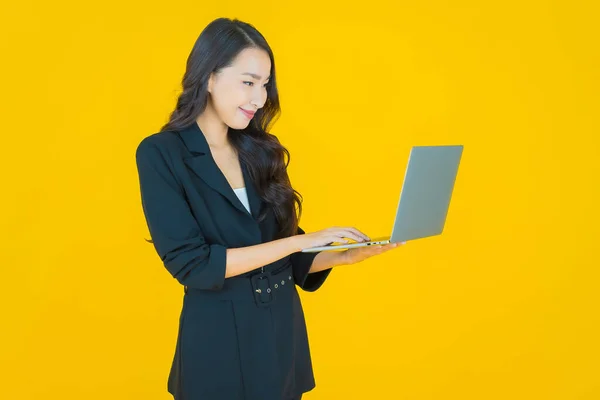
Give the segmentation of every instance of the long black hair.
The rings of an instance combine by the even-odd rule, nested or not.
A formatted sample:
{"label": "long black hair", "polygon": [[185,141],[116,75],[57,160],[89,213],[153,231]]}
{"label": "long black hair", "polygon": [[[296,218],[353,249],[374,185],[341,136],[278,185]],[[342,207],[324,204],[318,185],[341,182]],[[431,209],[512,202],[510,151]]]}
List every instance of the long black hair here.
{"label": "long black hair", "polygon": [[[287,172],[290,156],[289,152],[279,141],[277,137],[267,132],[281,113],[276,82],[274,57],[271,49],[263,35],[250,24],[236,19],[218,18],[207,25],[197,39],[187,61],[186,70],[182,80],[183,92],[179,95],[175,110],[170,115],[169,120],[160,131],[180,130],[193,124],[207,106],[208,96],[207,86],[210,74],[230,65],[235,57],[243,50],[249,48],[258,48],[268,53],[271,63],[270,81],[267,87],[267,100],[263,107],[257,111],[247,127],[241,130],[229,128],[228,133],[230,142],[237,151],[242,162],[246,164],[260,196],[272,209],[280,227],[277,239],[297,234],[298,222],[302,212],[302,195],[292,188]],[[263,220],[269,207],[264,207],[258,219]],[[298,216],[295,212],[298,205]]]}

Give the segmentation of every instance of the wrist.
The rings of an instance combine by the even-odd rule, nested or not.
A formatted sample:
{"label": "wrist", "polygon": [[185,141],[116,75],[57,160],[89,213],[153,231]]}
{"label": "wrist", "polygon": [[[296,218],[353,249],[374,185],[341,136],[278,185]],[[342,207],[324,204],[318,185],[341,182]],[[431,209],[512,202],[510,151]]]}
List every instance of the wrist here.
{"label": "wrist", "polygon": [[298,235],[293,235],[295,236],[291,236],[286,239],[284,239],[288,241],[288,248],[291,254],[302,250],[301,244],[300,243],[298,239]]}
{"label": "wrist", "polygon": [[348,249],[343,251],[337,252],[337,260],[336,265],[348,265],[349,263],[347,256]]}

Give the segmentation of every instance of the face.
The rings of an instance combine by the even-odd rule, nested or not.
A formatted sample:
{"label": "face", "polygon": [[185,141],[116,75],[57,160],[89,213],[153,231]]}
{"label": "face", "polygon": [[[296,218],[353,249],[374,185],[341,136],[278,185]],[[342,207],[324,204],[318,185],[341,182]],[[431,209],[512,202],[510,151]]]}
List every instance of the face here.
{"label": "face", "polygon": [[271,63],[268,53],[261,49],[247,48],[238,54],[231,66],[220,70],[217,74],[212,73],[208,83],[209,104],[214,110],[216,114],[225,124],[234,129],[242,129],[248,126],[255,112],[264,106],[267,99],[267,90],[265,86],[269,83]]}

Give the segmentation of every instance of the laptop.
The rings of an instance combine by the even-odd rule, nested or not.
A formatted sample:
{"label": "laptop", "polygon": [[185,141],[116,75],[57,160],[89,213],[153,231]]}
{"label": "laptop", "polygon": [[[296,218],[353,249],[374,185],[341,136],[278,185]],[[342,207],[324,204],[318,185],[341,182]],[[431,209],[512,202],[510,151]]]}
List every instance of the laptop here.
{"label": "laptop", "polygon": [[367,246],[378,245],[400,242],[433,236],[441,234],[444,228],[451,198],[463,150],[463,145],[442,145],[438,146],[413,146],[410,152],[392,231],[390,236],[375,238],[367,242],[359,242],[347,243],[338,244],[334,242],[327,245],[307,248],[300,250],[304,252],[314,252],[345,249]]}

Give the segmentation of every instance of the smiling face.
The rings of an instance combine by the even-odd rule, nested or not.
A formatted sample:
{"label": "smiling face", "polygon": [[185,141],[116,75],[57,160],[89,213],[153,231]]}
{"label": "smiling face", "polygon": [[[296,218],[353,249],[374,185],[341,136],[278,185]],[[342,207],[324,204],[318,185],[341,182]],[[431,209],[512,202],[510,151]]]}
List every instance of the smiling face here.
{"label": "smiling face", "polygon": [[246,48],[238,54],[229,67],[224,68],[217,73],[212,73],[208,83],[209,99],[209,105],[220,119],[228,126],[234,129],[245,129],[253,117],[253,113],[264,106],[267,99],[267,90],[266,86],[269,82],[271,66],[271,62],[268,53],[261,49],[253,48]]}

